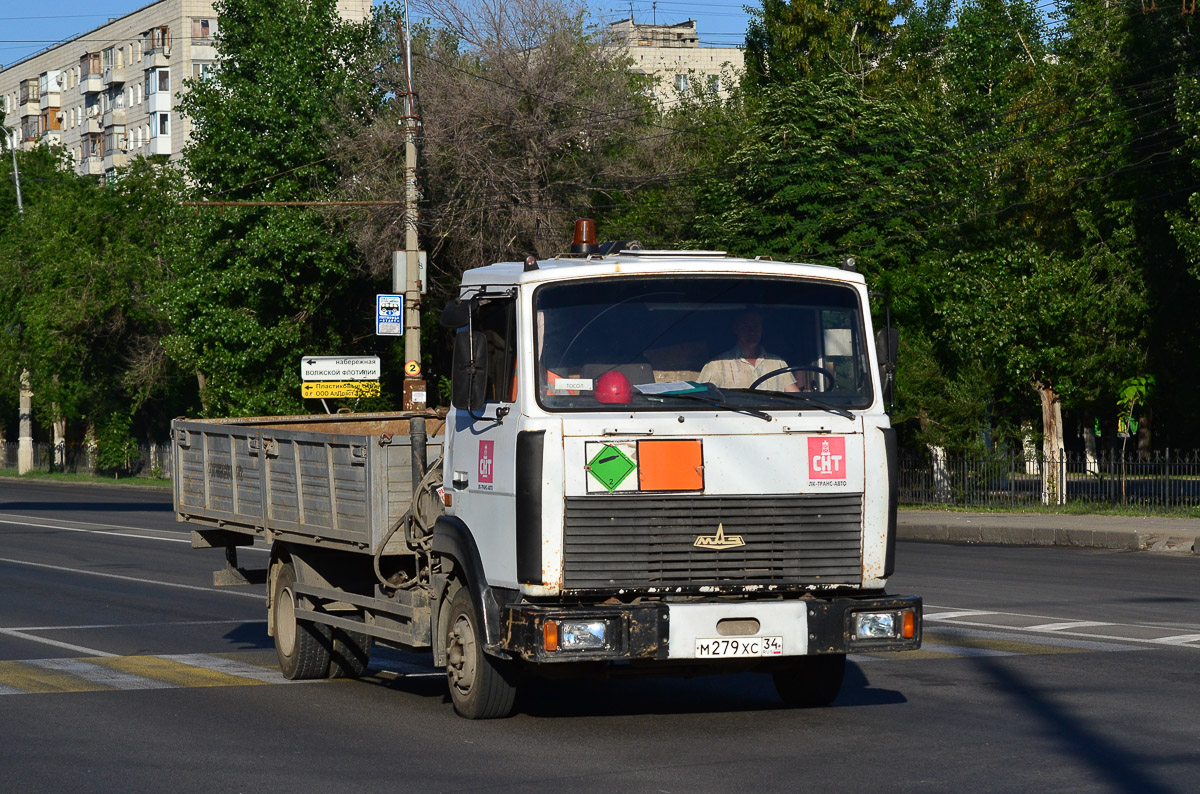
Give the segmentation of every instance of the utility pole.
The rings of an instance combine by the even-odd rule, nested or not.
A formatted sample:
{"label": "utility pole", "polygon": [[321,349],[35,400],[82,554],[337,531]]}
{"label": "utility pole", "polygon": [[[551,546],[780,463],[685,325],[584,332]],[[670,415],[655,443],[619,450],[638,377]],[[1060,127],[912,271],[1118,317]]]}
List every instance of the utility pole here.
{"label": "utility pole", "polygon": [[405,99],[405,262],[403,284],[399,283],[397,268],[393,267],[393,289],[398,292],[403,286],[404,312],[405,377],[403,389],[403,406],[407,411],[424,409],[427,401],[425,380],[421,377],[420,320],[421,285],[419,279],[418,193],[417,184],[417,122],[413,78],[411,31],[408,2],[405,0],[404,39],[407,88]]}
{"label": "utility pole", "polygon": [[[19,423],[18,446],[18,474],[25,474],[33,470],[32,404],[33,393],[30,384],[30,372],[26,369],[22,369],[19,382]],[[19,216],[23,219],[23,207],[16,150],[15,134],[5,127],[12,155],[13,169],[13,178],[16,190],[16,199]]]}

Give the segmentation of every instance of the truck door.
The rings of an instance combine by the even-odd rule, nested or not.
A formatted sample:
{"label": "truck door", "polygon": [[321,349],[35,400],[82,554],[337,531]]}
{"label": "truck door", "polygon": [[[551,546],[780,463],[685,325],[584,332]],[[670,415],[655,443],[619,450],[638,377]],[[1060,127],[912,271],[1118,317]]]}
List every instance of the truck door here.
{"label": "truck door", "polygon": [[516,588],[515,513],[515,464],[518,418],[515,412],[518,386],[517,359],[517,301],[510,293],[490,299],[486,294],[479,297],[471,326],[485,337],[487,352],[483,375],[485,379],[485,405],[475,413],[457,405],[453,413],[454,440],[451,449],[453,513],[467,525],[475,539],[490,584]]}

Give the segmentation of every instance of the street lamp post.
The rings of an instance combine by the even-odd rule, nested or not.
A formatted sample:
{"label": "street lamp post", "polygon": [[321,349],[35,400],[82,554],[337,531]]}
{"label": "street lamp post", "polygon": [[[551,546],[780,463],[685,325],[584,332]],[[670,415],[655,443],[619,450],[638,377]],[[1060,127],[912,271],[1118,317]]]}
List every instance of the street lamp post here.
{"label": "street lamp post", "polygon": [[[33,394],[30,385],[30,372],[23,368],[20,378],[19,387],[19,425],[18,448],[18,474],[24,474],[33,470],[32,404]],[[16,199],[19,216],[23,217],[23,207],[16,150],[15,133],[10,129],[5,127],[12,156],[13,166],[13,178],[16,190]]]}

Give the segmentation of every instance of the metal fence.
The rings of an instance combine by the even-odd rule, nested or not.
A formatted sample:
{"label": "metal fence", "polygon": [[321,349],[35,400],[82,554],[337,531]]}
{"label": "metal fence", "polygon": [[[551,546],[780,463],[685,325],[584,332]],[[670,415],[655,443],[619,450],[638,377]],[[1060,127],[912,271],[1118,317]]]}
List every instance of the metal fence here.
{"label": "metal fence", "polygon": [[[89,473],[97,471],[93,462],[94,450],[85,445],[55,445],[43,442],[33,444],[33,468],[44,472]],[[171,477],[171,447],[165,443],[141,444],[115,472],[126,476]],[[19,442],[8,441],[3,443],[2,469],[18,470],[18,452]],[[114,474],[113,468],[96,472],[103,474]]]}
{"label": "metal fence", "polygon": [[971,453],[934,449],[901,452],[899,502],[908,505],[950,505],[974,507],[1011,507],[1047,503],[1082,503],[1141,506],[1182,510],[1200,507],[1200,450],[1183,453],[1164,451],[1146,455],[1102,453],[1095,456],[1067,452],[1055,459],[1016,451],[1005,453]]}

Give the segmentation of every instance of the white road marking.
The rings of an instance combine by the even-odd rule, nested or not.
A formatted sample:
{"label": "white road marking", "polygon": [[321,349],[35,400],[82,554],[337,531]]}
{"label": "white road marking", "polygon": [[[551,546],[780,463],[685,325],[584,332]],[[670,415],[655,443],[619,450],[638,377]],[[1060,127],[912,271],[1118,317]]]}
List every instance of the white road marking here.
{"label": "white road marking", "polygon": [[[941,621],[950,626],[967,626],[1004,632],[1010,635],[1026,632],[1118,642],[1127,642],[1143,645],[1160,645],[1200,649],[1200,645],[1189,644],[1200,640],[1200,634],[1170,634],[1162,637],[1124,636],[1117,634],[1079,631],[1074,628],[1105,627],[1117,630],[1129,630],[1141,633],[1166,632],[1178,630],[1161,625],[1091,621],[1070,621],[1049,616],[1010,612],[974,610],[955,610],[950,607],[926,606],[927,608],[953,610],[925,615],[925,620],[930,622]],[[1031,622],[1027,626],[962,619],[989,616],[1002,616],[1008,618],[1028,618]],[[938,631],[944,628],[939,624]]]}
{"label": "white road marking", "polygon": [[111,657],[116,655],[99,650],[32,635],[19,630],[0,628],[0,634],[48,645],[92,656],[105,657]]}
{"label": "white road marking", "polygon": [[942,612],[924,615],[925,620],[946,620],[969,616],[978,616],[992,614],[998,614],[993,612],[981,610],[957,610],[959,611]]}
{"label": "white road marking", "polygon": [[261,594],[242,592],[183,584],[87,570],[7,558],[0,558],[0,563],[6,563],[99,577],[174,588],[180,589],[223,594],[258,599],[264,598]]}
{"label": "white road marking", "polygon": [[[139,539],[146,539],[166,542],[185,543],[190,545],[190,538],[168,537],[151,534],[137,534],[140,533],[164,533],[177,534],[167,530],[162,530],[111,525],[86,523],[91,527],[110,527],[114,529],[101,529],[65,526],[60,524],[43,523],[41,519],[31,517],[15,516],[24,519],[20,521],[0,519],[0,524],[5,524],[23,526],[45,529]],[[271,549],[264,545],[241,546],[239,549],[267,552]],[[84,523],[86,522],[69,522],[73,523]]]}
{"label": "white road marking", "polygon": [[135,628],[159,626],[217,625],[226,624],[266,623],[266,620],[211,620],[209,621],[169,621],[115,624],[97,624],[52,626],[12,627],[6,630],[27,632],[36,631],[81,630],[119,628]]}
{"label": "white road marking", "polygon": [[1024,627],[1023,630],[1045,632],[1057,632],[1071,629],[1087,627],[1115,625],[1109,622],[1091,621],[1065,621],[1067,622],[1050,623]]}
{"label": "white road marking", "polygon": [[1179,635],[1160,638],[1156,641],[1162,644],[1169,645],[1187,645],[1190,643],[1200,641],[1200,634],[1192,634],[1188,635]]}

